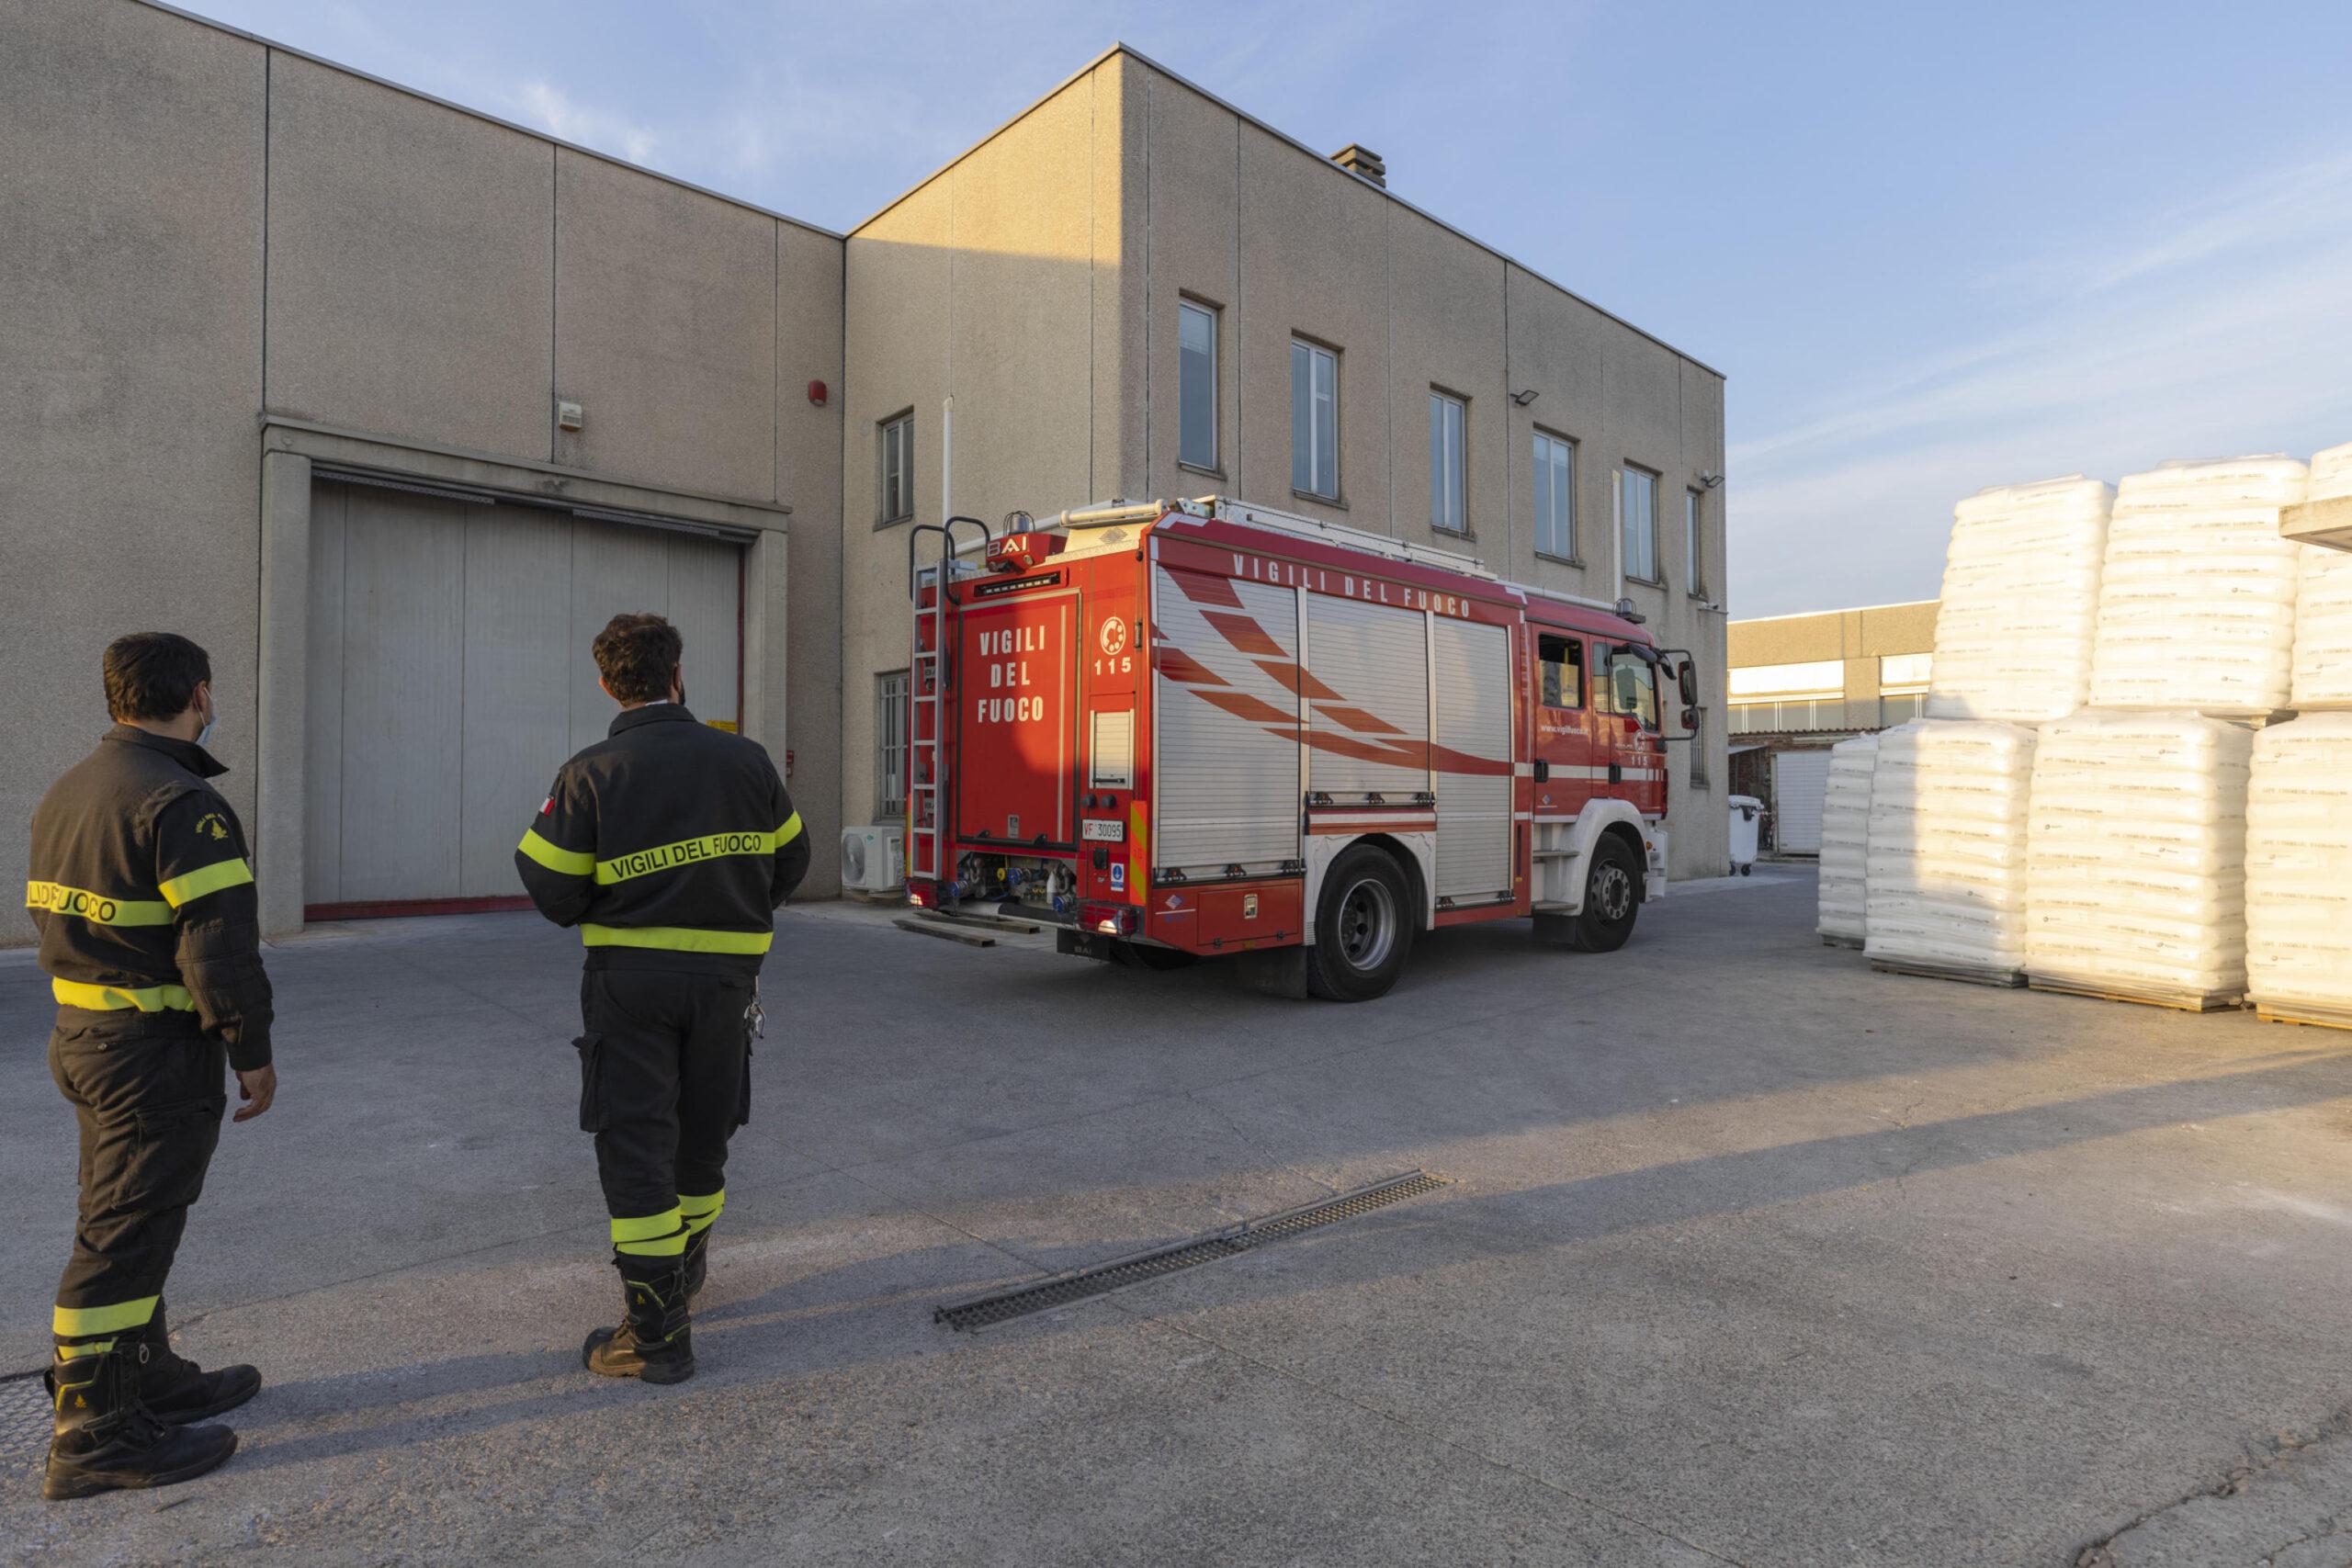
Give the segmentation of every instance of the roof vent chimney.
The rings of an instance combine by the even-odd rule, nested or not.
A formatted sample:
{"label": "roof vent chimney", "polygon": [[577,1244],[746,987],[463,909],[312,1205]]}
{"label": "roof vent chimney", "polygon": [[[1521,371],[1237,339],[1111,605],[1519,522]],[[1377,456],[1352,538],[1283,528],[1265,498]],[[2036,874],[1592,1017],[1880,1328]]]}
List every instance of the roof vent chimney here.
{"label": "roof vent chimney", "polygon": [[1385,164],[1378,154],[1359,144],[1351,144],[1331,155],[1332,162],[1385,189]]}

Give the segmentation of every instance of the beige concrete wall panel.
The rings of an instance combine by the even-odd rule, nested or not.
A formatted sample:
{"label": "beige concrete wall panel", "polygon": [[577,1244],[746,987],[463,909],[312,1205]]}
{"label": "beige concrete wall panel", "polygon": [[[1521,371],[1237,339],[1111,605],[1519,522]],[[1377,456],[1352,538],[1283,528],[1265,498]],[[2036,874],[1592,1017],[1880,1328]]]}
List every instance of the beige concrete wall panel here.
{"label": "beige concrete wall panel", "polygon": [[1448,547],[1464,547],[1430,527],[1430,394],[1439,389],[1467,402],[1465,496],[1472,552],[1496,565],[1517,560],[1512,536],[1529,531],[1512,513],[1511,494],[1523,492],[1528,480],[1504,469],[1504,456],[1516,423],[1505,387],[1505,265],[1490,254],[1406,208],[1388,204],[1389,295],[1391,307],[1391,453],[1395,534]]}
{"label": "beige concrete wall panel", "polygon": [[[1147,77],[1148,253],[1149,319],[1144,329],[1151,363],[1144,394],[1149,495],[1157,497],[1236,491],[1245,434],[1239,419],[1244,308],[1239,290],[1239,117],[1190,89],[1152,73]],[[1187,296],[1219,309],[1218,472],[1212,475],[1180,467],[1178,305]],[[1281,491],[1268,493],[1268,505],[1287,494],[1287,481]],[[1286,462],[1287,423],[1281,436]]]}
{"label": "beige concrete wall panel", "polygon": [[553,460],[624,477],[752,500],[773,499],[776,478],[776,226],[773,219],[594,158],[556,150],[556,392],[583,405],[584,429],[557,434]]}
{"label": "beige concrete wall panel", "polygon": [[270,73],[268,400],[273,410],[332,423],[537,459],[548,456],[554,149],[546,141],[295,56],[277,53]]}
{"label": "beige concrete wall panel", "polygon": [[1091,203],[1094,106],[1089,82],[1082,82],[1038,107],[952,172],[953,301],[948,355],[956,409],[951,510],[993,521],[1016,506],[1041,513],[1087,502],[1091,481],[1093,227]]}
{"label": "beige concrete wall panel", "polygon": [[930,521],[940,517],[940,412],[948,389],[947,354],[953,265],[949,244],[953,184],[943,175],[851,237],[846,246],[845,327],[849,367],[843,441],[843,552],[840,786],[843,825],[871,822],[875,800],[873,673],[906,665],[909,610],[905,584],[907,536],[903,527],[876,528],[878,422],[906,409],[914,412],[915,516]]}
{"label": "beige concrete wall panel", "polygon": [[[1389,331],[1386,197],[1253,126],[1239,129],[1239,282],[1241,319],[1230,364],[1241,379],[1241,464],[1235,492],[1261,503],[1283,505],[1375,532],[1391,532]],[[1293,496],[1289,345],[1295,333],[1340,348],[1340,508]]]}
{"label": "beige concrete wall panel", "polygon": [[1093,401],[1088,491],[1092,497],[1154,495],[1146,455],[1148,406],[1147,237],[1151,218],[1145,192],[1148,163],[1147,121],[1151,95],[1148,71],[1122,54],[1100,65],[1090,76],[1093,97],[1091,171]]}
{"label": "beige concrete wall panel", "polygon": [[[22,826],[53,777],[82,757],[106,727],[98,659],[113,635],[150,627],[184,631],[211,650],[224,727],[219,739],[229,798],[250,816],[254,795],[259,462],[253,422],[260,398],[265,51],[258,45],[149,7],[92,0],[8,0],[0,17],[0,616],[18,648],[40,653],[19,671],[11,711],[33,716],[0,762],[0,816],[20,829],[0,836],[0,886],[21,886],[28,872]],[[32,941],[30,919],[15,907],[0,918],[0,944]],[[163,570],[124,571],[125,561],[166,563]]]}
{"label": "beige concrete wall panel", "polygon": [[[823,897],[838,891],[843,582],[844,510],[843,242],[779,222],[777,468],[778,496],[794,508],[777,608],[785,623],[781,635],[755,613],[767,588],[765,565],[746,577],[745,700],[747,732],[770,738],[780,771],[789,750],[797,762],[788,786],[811,834],[812,861],[804,896]],[[829,397],[821,409],[807,400],[807,382],[813,378],[827,381]]]}

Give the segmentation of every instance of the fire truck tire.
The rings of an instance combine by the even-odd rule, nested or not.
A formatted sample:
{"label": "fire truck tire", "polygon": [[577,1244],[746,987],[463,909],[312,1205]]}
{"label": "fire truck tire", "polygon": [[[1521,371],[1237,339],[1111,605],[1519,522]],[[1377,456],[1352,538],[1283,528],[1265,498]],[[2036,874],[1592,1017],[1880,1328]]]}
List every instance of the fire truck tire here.
{"label": "fire truck tire", "polygon": [[1408,880],[1394,859],[1378,848],[1361,843],[1340,853],[1324,878],[1317,914],[1316,942],[1307,949],[1306,979],[1309,991],[1320,998],[1349,1002],[1374,999],[1390,989],[1406,964],[1416,928]]}
{"label": "fire truck tire", "polygon": [[1623,946],[1633,931],[1641,901],[1642,870],[1634,852],[1615,834],[1604,832],[1596,842],[1582,910],[1568,922],[1567,945],[1577,951],[1599,953],[1616,951]]}

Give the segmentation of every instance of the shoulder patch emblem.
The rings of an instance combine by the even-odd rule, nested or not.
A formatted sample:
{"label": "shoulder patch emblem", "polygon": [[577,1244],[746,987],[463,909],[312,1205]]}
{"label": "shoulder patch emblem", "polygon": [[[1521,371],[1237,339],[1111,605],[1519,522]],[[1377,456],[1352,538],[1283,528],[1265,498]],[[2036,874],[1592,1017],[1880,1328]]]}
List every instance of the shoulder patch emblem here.
{"label": "shoulder patch emblem", "polygon": [[220,813],[207,813],[196,822],[196,831],[201,836],[208,837],[215,840],[226,840],[230,835],[226,821]]}
{"label": "shoulder patch emblem", "polygon": [[551,795],[544,801],[538,815],[543,816],[548,816],[552,814],[553,800]]}

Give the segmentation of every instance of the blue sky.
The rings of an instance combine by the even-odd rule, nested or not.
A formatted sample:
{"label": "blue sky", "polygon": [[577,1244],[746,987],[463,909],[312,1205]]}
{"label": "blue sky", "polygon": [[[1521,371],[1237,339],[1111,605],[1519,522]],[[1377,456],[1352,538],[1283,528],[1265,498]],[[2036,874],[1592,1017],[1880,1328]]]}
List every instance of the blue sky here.
{"label": "blue sky", "polygon": [[2170,457],[2314,449],[2352,439],[2352,6],[1619,4],[1271,6],[908,0],[886,7],[752,0],[199,0],[200,13],[834,229],[848,228],[1119,39],[1317,148],[1361,141],[1388,160],[1391,187],[1727,374],[1731,609],[1739,617],[1934,596],[1951,503],[1978,487],[2081,471],[2111,479]]}

